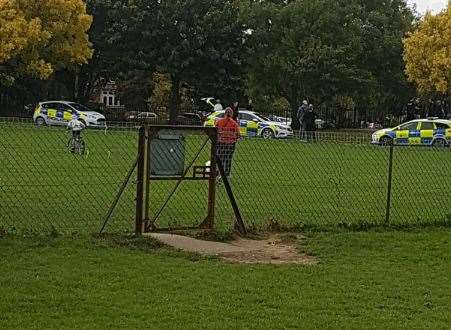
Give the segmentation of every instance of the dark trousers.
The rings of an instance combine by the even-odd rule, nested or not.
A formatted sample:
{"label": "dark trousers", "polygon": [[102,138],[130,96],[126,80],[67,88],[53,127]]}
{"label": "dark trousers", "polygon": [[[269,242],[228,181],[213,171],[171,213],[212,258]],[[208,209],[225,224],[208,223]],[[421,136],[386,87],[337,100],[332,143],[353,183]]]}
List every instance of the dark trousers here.
{"label": "dark trousers", "polygon": [[310,130],[306,132],[306,138],[308,142],[315,142],[316,140],[316,132],[314,130]]}
{"label": "dark trousers", "polygon": [[299,134],[300,134],[299,136],[300,140],[305,140],[306,138],[306,126],[304,122],[300,120],[300,130]]}
{"label": "dark trousers", "polygon": [[72,135],[75,140],[79,140],[81,135],[81,131],[72,131]]}
{"label": "dark trousers", "polygon": [[235,144],[226,144],[218,143],[216,152],[219,159],[219,160],[223,166],[224,171],[226,176],[230,176],[231,169],[233,156],[235,149]]}

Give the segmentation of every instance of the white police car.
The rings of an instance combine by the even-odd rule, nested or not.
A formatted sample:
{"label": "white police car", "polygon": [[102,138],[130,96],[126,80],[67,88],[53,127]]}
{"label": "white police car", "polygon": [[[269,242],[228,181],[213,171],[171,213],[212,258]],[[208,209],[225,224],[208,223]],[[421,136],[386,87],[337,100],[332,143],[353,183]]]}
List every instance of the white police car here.
{"label": "white police car", "polygon": [[[264,139],[279,138],[286,138],[293,137],[293,132],[290,126],[288,125],[273,121],[256,112],[244,110],[239,110],[239,123],[241,136],[254,137],[263,137]],[[217,111],[211,114],[204,123],[204,126],[209,127],[214,127],[217,121],[225,116],[225,110]]]}
{"label": "white police car", "polygon": [[372,134],[372,143],[382,145],[416,145],[439,146],[451,146],[451,121],[437,118],[429,118],[427,119],[423,119],[413,120],[402,124],[394,128],[382,129],[377,131]]}
{"label": "white police car", "polygon": [[38,103],[33,116],[33,120],[37,127],[45,125],[54,126],[67,126],[68,122],[71,120],[73,115],[76,114],[79,116],[79,120],[87,127],[102,128],[106,128],[106,118],[100,113],[93,111],[78,103],[66,101],[49,101]]}

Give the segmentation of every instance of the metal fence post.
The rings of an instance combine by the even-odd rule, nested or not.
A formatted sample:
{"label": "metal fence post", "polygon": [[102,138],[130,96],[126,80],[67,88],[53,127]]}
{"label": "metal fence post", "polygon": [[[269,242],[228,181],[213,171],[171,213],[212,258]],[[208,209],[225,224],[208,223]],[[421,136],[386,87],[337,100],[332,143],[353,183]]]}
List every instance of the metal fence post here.
{"label": "metal fence post", "polygon": [[388,171],[388,175],[387,196],[387,203],[386,208],[385,223],[387,226],[390,222],[391,199],[392,195],[392,182],[393,164],[393,160],[394,146],[390,145],[389,158]]}
{"label": "metal fence post", "polygon": [[144,211],[143,213],[145,198],[144,194],[145,176],[145,149],[146,145],[145,136],[145,131],[144,127],[139,128],[138,151],[138,162],[137,179],[136,202],[135,228],[135,234],[140,236],[143,232],[144,216]]}
{"label": "metal fence post", "polygon": [[216,128],[214,131],[210,131],[208,132],[211,143],[210,154],[210,174],[208,182],[208,211],[207,216],[205,220],[201,226],[208,229],[213,229],[214,226],[215,212],[216,186],[217,168],[216,158],[217,136]]}

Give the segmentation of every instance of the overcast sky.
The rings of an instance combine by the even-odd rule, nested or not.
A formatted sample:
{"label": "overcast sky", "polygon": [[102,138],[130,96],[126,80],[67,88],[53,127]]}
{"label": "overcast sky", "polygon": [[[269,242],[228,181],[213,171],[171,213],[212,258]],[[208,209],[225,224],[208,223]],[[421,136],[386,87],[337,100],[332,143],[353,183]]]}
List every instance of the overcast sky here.
{"label": "overcast sky", "polygon": [[419,13],[424,14],[427,10],[431,10],[432,12],[436,13],[440,11],[446,7],[448,0],[408,0],[406,1],[410,4],[416,4],[417,9]]}

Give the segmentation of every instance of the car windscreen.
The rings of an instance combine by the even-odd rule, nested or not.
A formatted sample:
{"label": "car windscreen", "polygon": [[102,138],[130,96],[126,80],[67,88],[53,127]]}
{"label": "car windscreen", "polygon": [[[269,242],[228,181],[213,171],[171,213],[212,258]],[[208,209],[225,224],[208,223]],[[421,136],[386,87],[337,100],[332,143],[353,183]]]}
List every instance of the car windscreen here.
{"label": "car windscreen", "polygon": [[265,121],[273,121],[268,118],[264,116],[259,113],[254,113],[256,116],[264,120]]}
{"label": "car windscreen", "polygon": [[78,111],[87,112],[91,111],[90,109],[80,104],[76,103],[68,103],[70,106],[74,108]]}

